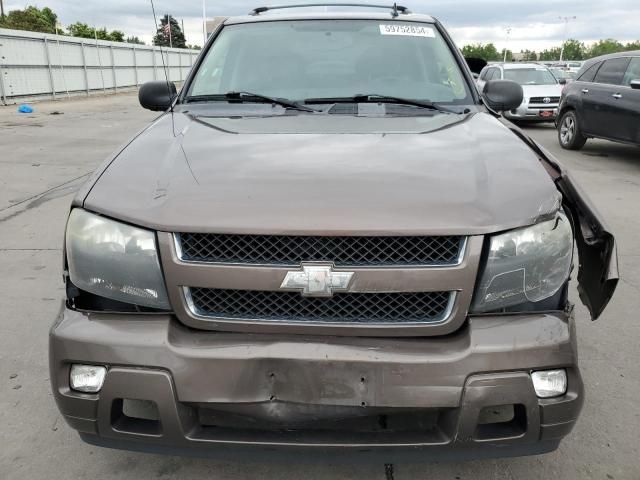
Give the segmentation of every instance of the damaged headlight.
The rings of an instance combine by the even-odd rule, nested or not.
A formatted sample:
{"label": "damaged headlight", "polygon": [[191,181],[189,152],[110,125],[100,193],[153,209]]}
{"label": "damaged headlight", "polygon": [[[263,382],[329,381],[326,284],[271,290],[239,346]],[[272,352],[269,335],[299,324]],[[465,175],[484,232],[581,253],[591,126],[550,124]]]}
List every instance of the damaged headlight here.
{"label": "damaged headlight", "polygon": [[88,292],[115,300],[142,306],[169,310],[169,303],[157,253],[155,233],[108,219],[80,209],[74,209],[71,213],[67,224],[66,237],[66,252],[70,279],[75,286]]}
{"label": "damaged headlight", "polygon": [[472,308],[474,313],[494,311],[530,302],[538,302],[555,295],[568,279],[572,263],[573,245],[573,234],[569,220],[563,212],[558,212],[554,219],[528,227],[515,230],[491,237],[487,260],[483,270],[479,276]]}

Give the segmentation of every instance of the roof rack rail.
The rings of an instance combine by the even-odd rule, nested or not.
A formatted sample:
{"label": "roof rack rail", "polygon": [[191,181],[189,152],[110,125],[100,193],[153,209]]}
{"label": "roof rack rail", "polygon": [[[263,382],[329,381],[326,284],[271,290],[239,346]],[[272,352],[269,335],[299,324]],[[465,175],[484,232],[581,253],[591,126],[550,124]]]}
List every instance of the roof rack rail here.
{"label": "roof rack rail", "polygon": [[250,12],[250,15],[257,15],[271,10],[295,8],[318,7],[357,7],[374,8],[387,9],[391,10],[392,16],[396,17],[400,14],[398,13],[407,14],[411,13],[407,7],[395,4],[389,5],[372,4],[354,3],[312,3],[310,4],[302,4],[280,5],[257,7]]}

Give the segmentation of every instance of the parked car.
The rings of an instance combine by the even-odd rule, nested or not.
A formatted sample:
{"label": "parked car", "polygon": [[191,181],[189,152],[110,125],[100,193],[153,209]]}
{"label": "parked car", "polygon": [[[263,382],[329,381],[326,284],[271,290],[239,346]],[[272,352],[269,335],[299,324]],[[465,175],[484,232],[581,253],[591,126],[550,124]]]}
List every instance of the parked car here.
{"label": "parked car", "polygon": [[569,71],[553,67],[549,69],[554,76],[558,81],[559,84],[563,85],[571,82],[576,78],[576,74]]}
{"label": "parked car", "polygon": [[273,15],[267,7],[222,22],[208,40],[179,93],[169,81],[146,82],[138,93],[143,108],[164,112],[104,164],[74,198],[66,226],[64,253],[65,302],[50,332],[50,372],[53,394],[63,417],[89,444],[140,451],[223,457],[264,453],[290,460],[304,455],[361,456],[375,462],[535,454],[554,450],[575,425],[585,397],[577,357],[574,312],[567,295],[575,242],[580,259],[577,280],[592,317],[597,319],[612,296],[617,280],[615,240],[600,215],[556,159],[498,113],[521,105],[522,87],[510,80],[488,80],[480,95],[462,55],[438,20],[394,6],[383,9],[310,13],[303,9]]}
{"label": "parked car", "polygon": [[566,63],[566,67],[565,67],[567,71],[575,74],[576,73],[581,69],[584,63],[583,61],[570,61]]}
{"label": "parked car", "polygon": [[557,109],[562,89],[562,86],[548,67],[532,63],[502,63],[487,65],[482,71],[477,82],[480,91],[488,80],[505,79],[514,81],[522,86],[524,95],[521,105],[503,113],[506,118],[515,121],[524,121],[545,122],[554,121],[557,114]]}
{"label": "parked car", "polygon": [[619,142],[640,145],[640,51],[632,51],[598,57],[587,61],[578,75],[576,81],[567,86],[563,92],[560,104],[560,115],[557,123],[558,137],[561,146],[566,149],[581,149],[589,138],[601,138]]}

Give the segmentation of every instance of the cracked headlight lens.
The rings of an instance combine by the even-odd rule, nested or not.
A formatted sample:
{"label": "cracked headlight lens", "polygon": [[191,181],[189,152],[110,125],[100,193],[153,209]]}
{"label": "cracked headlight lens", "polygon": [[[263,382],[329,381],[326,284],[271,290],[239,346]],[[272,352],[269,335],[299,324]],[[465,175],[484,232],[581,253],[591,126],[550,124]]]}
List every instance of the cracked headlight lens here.
{"label": "cracked headlight lens", "polygon": [[170,308],[157,252],[155,233],[108,219],[80,209],[73,209],[67,222],[66,239],[66,251],[70,278],[75,286],[88,292],[115,300],[142,306],[164,309]]}
{"label": "cracked headlight lens", "polygon": [[479,277],[472,307],[474,313],[494,311],[530,302],[538,302],[555,295],[568,279],[572,263],[573,245],[573,234],[569,220],[563,212],[558,212],[555,218],[532,226],[518,229],[491,237],[487,261]]}

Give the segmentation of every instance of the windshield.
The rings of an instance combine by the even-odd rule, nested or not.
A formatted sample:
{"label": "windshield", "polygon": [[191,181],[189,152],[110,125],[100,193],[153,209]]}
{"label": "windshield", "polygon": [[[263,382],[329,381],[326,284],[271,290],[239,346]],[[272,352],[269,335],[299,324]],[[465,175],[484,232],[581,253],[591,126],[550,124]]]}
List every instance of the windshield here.
{"label": "windshield", "polygon": [[521,68],[516,69],[504,69],[504,78],[513,81],[522,85],[548,85],[557,84],[555,77],[551,74],[549,70],[540,68]]}
{"label": "windshield", "polygon": [[551,69],[552,74],[558,79],[563,78],[571,79],[574,78],[575,74],[574,73],[558,69]]}
{"label": "windshield", "polygon": [[187,97],[223,95],[229,92],[247,92],[298,101],[323,98],[350,97],[359,94],[373,94],[452,104],[472,104],[473,100],[460,69],[448,46],[436,28],[430,24],[390,21],[350,20],[305,20],[260,22],[225,26],[209,50],[192,83]]}

